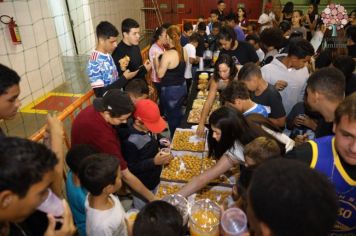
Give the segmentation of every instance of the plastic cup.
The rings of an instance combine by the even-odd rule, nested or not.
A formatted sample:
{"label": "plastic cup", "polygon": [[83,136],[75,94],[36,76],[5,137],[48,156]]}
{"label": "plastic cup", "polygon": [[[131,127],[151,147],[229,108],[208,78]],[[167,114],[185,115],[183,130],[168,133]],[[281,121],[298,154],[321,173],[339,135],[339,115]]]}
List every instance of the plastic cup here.
{"label": "plastic cup", "polygon": [[162,200],[167,202],[176,207],[178,211],[179,211],[183,218],[183,225],[186,225],[188,221],[189,215],[189,208],[187,199],[182,196],[178,194],[171,194],[162,198]]}
{"label": "plastic cup", "polygon": [[49,189],[48,190],[48,195],[46,200],[42,202],[42,203],[37,209],[41,211],[46,213],[51,214],[55,217],[60,217],[62,216],[64,212],[64,208],[62,200],[58,197]]}
{"label": "plastic cup", "polygon": [[169,155],[171,153],[171,149],[169,148],[164,148],[160,149],[160,151],[162,154]]}
{"label": "plastic cup", "polygon": [[208,199],[202,199],[195,202],[191,208],[190,220],[189,222],[190,228],[190,232],[191,236],[219,236],[220,234],[219,228],[221,211],[219,205],[212,201]]}
{"label": "plastic cup", "polygon": [[247,218],[245,214],[241,209],[237,208],[230,208],[223,213],[221,220],[221,227],[225,236],[240,236],[244,234],[242,233],[245,233],[247,229]]}
{"label": "plastic cup", "polygon": [[159,142],[162,148],[163,147],[169,147],[171,143],[169,139],[167,138],[161,138],[159,141]]}

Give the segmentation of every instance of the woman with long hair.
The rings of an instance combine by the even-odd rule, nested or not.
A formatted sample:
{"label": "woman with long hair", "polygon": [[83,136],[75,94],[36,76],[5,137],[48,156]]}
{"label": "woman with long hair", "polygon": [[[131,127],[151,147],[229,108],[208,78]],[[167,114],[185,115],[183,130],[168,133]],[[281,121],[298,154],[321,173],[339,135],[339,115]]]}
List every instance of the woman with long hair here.
{"label": "woman with long hair", "polygon": [[248,20],[246,12],[246,9],[243,7],[239,7],[237,11],[237,20],[239,27],[245,31],[247,30],[247,27],[249,23]]}
{"label": "woman with long hair", "polygon": [[283,21],[284,20],[290,21],[290,22],[292,21],[292,17],[294,9],[294,3],[292,2],[287,2],[284,6],[279,19],[279,23]]}
{"label": "woman with long hair", "polygon": [[175,130],[179,125],[183,116],[182,111],[182,104],[187,92],[186,88],[186,84],[184,76],[185,68],[185,62],[184,58],[183,49],[180,43],[180,37],[181,33],[179,27],[175,25],[171,25],[166,31],[167,35],[167,41],[169,49],[165,51],[159,62],[159,57],[158,52],[154,57],[154,64],[157,75],[160,79],[161,91],[161,97],[163,104],[163,108],[166,113],[171,137],[173,137]]}
{"label": "woman with long hair", "polygon": [[[244,153],[243,155],[244,146],[256,138],[262,136],[273,139],[283,147],[285,146],[271,133],[265,131],[265,128],[255,122],[248,121],[243,115],[242,113],[231,107],[224,106],[213,112],[208,120],[210,125],[208,137],[209,156],[216,159],[217,161],[215,165],[198,176],[195,177],[177,193],[185,197],[186,197],[200,190],[210,182],[221,175],[228,171],[233,167],[245,163]],[[281,155],[284,154],[285,148],[281,149]],[[266,130],[271,131],[268,127]],[[277,133],[279,131],[272,131]]]}
{"label": "woman with long hair", "polygon": [[307,40],[310,41],[314,32],[317,23],[318,17],[318,5],[316,4],[310,4],[305,15],[305,21],[304,26],[307,30]]}
{"label": "woman with long hair", "polygon": [[219,57],[217,62],[215,64],[214,73],[210,81],[208,94],[207,99],[204,104],[199,122],[197,130],[197,134],[200,136],[204,135],[205,122],[210,112],[212,106],[216,97],[218,91],[225,89],[228,84],[235,79],[237,79],[237,69],[231,57],[226,54],[224,54]]}

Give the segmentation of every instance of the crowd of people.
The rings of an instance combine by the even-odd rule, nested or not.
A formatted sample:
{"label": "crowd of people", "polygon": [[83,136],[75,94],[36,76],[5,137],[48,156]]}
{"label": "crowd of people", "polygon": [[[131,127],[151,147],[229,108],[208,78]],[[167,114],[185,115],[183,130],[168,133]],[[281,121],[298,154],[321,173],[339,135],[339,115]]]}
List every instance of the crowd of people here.
{"label": "crowd of people", "polygon": [[[0,128],[0,235],[67,236],[131,235],[138,236],[161,235],[184,236],[187,232],[181,215],[175,207],[155,197],[163,166],[170,163],[173,155],[164,151],[177,128],[182,124],[187,100],[200,72],[199,63],[205,62],[205,69],[212,68],[208,86],[208,93],[195,133],[200,137],[207,131],[208,155],[216,160],[216,164],[184,185],[177,194],[187,197],[203,188],[211,181],[233,168],[239,167],[240,174],[233,192],[234,205],[247,213],[249,235],[356,235],[356,83],[355,69],[356,53],[356,10],[351,12],[348,25],[337,33],[347,43],[341,48],[334,48],[329,45],[331,33],[324,27],[316,4],[311,4],[306,13],[295,9],[292,2],[286,3],[281,14],[277,16],[268,1],[257,23],[249,22],[246,9],[241,7],[226,15],[224,1],[220,0],[210,13],[209,20],[198,20],[197,26],[187,22],[181,27],[168,23],[157,27],[152,37],[148,60],[144,61],[139,48],[140,26],[134,19],[128,18],[121,23],[122,40],[118,43],[119,30],[108,21],[101,21],[96,28],[97,44],[90,56],[87,69],[90,84],[95,94],[94,102],[78,113],[71,127],[71,147],[65,155],[63,151],[63,126],[56,116],[47,115],[46,143],[42,144],[15,137],[8,137]],[[0,64],[0,119],[11,120],[20,108],[20,78],[14,70]],[[130,188],[134,207],[140,211],[133,226],[128,223],[118,193]],[[66,199],[59,203],[63,213],[58,217],[37,209],[53,194]],[[158,101],[149,100],[152,85],[158,96]],[[211,113],[213,103],[219,95],[220,108]]]}

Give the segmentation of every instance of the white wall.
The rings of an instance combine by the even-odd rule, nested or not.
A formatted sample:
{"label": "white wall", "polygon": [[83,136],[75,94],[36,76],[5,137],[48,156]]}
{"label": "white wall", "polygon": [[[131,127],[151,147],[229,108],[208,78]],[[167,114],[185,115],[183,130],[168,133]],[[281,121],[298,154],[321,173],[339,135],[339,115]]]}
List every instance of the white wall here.
{"label": "white wall", "polygon": [[[23,44],[17,45],[13,45],[6,25],[0,23],[0,63],[4,64],[18,72],[22,79],[20,84],[21,88],[21,93],[20,98],[23,105],[26,105],[43,95],[54,89],[65,81],[62,60],[62,56],[71,56],[75,55],[74,46],[70,30],[67,10],[65,4],[65,0],[20,0],[16,1],[10,1],[0,2],[0,15],[8,15],[13,16],[18,25]],[[130,17],[138,21],[142,27],[145,25],[140,8],[144,5],[142,0],[69,0],[69,11],[74,23],[73,27],[78,49],[79,55],[88,54],[95,48],[95,28],[98,23],[103,20],[111,21],[118,29],[121,37],[121,21],[125,18]]]}
{"label": "white wall", "polygon": [[4,64],[16,70],[22,79],[20,84],[21,90],[20,100],[25,105],[31,102],[36,98],[45,94],[64,82],[64,77],[63,68],[61,60],[61,54],[56,33],[55,25],[49,9],[47,0],[30,0],[28,1],[0,2],[0,15],[8,15],[13,16],[18,25],[22,41],[20,45],[12,45],[10,34],[7,26],[1,23],[0,26],[0,63]]}
{"label": "white wall", "polygon": [[70,0],[69,3],[70,14],[72,17],[74,24],[73,26],[79,54],[89,54],[95,46],[95,28],[100,21],[108,21],[117,27],[120,33],[120,37],[122,36],[121,31],[121,21],[126,18],[132,18],[139,22],[140,26],[144,27],[144,16],[143,18],[140,10],[143,6],[143,0],[127,0],[129,1],[120,0]]}

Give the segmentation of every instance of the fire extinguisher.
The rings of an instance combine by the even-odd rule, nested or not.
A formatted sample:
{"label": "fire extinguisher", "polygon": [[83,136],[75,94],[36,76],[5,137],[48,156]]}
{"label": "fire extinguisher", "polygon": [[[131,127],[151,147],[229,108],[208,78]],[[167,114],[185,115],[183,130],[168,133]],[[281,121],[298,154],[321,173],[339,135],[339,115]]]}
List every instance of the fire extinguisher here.
{"label": "fire extinguisher", "polygon": [[[3,24],[7,24],[10,33],[11,39],[13,44],[18,45],[16,44],[21,44],[21,39],[18,25],[16,23],[13,19],[14,18],[7,15],[2,15],[1,17],[0,15],[0,20]],[[4,18],[8,20],[6,21],[4,21]]]}

